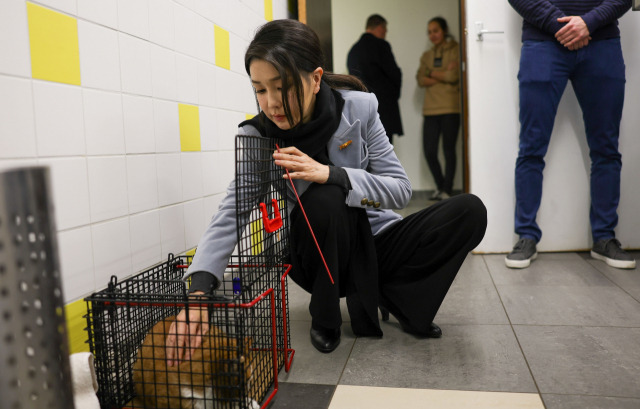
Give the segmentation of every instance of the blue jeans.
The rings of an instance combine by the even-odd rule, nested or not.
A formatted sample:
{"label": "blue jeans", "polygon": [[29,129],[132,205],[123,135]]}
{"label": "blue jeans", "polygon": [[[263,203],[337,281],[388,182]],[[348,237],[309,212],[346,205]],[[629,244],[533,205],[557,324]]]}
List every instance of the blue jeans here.
{"label": "blue jeans", "polygon": [[615,237],[614,229],[618,221],[617,210],[620,194],[621,155],[618,150],[619,131],[624,99],[625,67],[619,38],[593,42],[578,51],[570,51],[555,41],[527,41],[523,43],[518,77],[520,102],[520,140],[515,172],[516,205],[515,214],[515,232],[522,238],[529,238],[539,241],[542,233],[536,222],[536,216],[541,202],[544,159],[549,143],[558,106],[568,80],[571,80],[578,101],[582,110],[591,161],[590,189],[591,193],[590,221],[594,243],[599,240]]}

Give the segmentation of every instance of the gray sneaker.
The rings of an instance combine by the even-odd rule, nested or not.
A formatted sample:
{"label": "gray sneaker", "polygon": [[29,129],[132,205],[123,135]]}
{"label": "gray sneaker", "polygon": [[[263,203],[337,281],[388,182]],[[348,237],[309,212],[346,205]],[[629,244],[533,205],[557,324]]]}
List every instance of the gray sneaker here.
{"label": "gray sneaker", "polygon": [[633,257],[621,249],[621,244],[615,237],[610,239],[603,239],[595,243],[591,251],[591,256],[596,259],[603,261],[609,266],[622,269],[634,269],[636,266],[636,262]]}
{"label": "gray sneaker", "polygon": [[527,268],[530,264],[537,256],[536,244],[535,240],[527,238],[522,238],[515,244],[511,253],[506,256],[505,261],[506,266],[510,268]]}

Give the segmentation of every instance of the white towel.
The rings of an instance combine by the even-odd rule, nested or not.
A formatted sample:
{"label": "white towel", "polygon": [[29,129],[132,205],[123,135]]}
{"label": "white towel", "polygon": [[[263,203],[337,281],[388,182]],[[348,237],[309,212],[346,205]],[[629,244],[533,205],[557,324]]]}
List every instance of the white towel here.
{"label": "white towel", "polygon": [[88,352],[83,352],[70,355],[70,363],[73,381],[74,403],[76,409],[100,409],[100,405],[96,393],[98,389],[98,385],[95,372],[94,363],[94,356]]}

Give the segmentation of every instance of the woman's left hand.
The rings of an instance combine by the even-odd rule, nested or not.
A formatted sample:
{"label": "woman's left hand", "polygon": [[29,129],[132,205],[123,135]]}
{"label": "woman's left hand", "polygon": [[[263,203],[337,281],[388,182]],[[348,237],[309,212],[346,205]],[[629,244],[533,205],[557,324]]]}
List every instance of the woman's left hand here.
{"label": "woman's left hand", "polygon": [[[329,167],[316,161],[295,147],[290,147],[282,148],[278,151],[274,152],[273,156],[275,160],[275,164],[289,170],[289,179],[299,179],[322,184],[326,183],[329,177]],[[282,177],[287,178],[286,174]]]}

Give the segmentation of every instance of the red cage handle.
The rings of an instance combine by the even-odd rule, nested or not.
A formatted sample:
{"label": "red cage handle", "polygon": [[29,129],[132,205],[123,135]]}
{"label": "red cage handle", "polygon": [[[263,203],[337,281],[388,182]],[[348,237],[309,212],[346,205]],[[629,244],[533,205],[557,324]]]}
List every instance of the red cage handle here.
{"label": "red cage handle", "polygon": [[274,214],[274,218],[270,219],[267,211],[265,203],[260,203],[259,206],[262,212],[263,225],[267,233],[271,233],[277,230],[283,226],[283,224],[278,205],[277,199],[272,199],[272,206]]}

